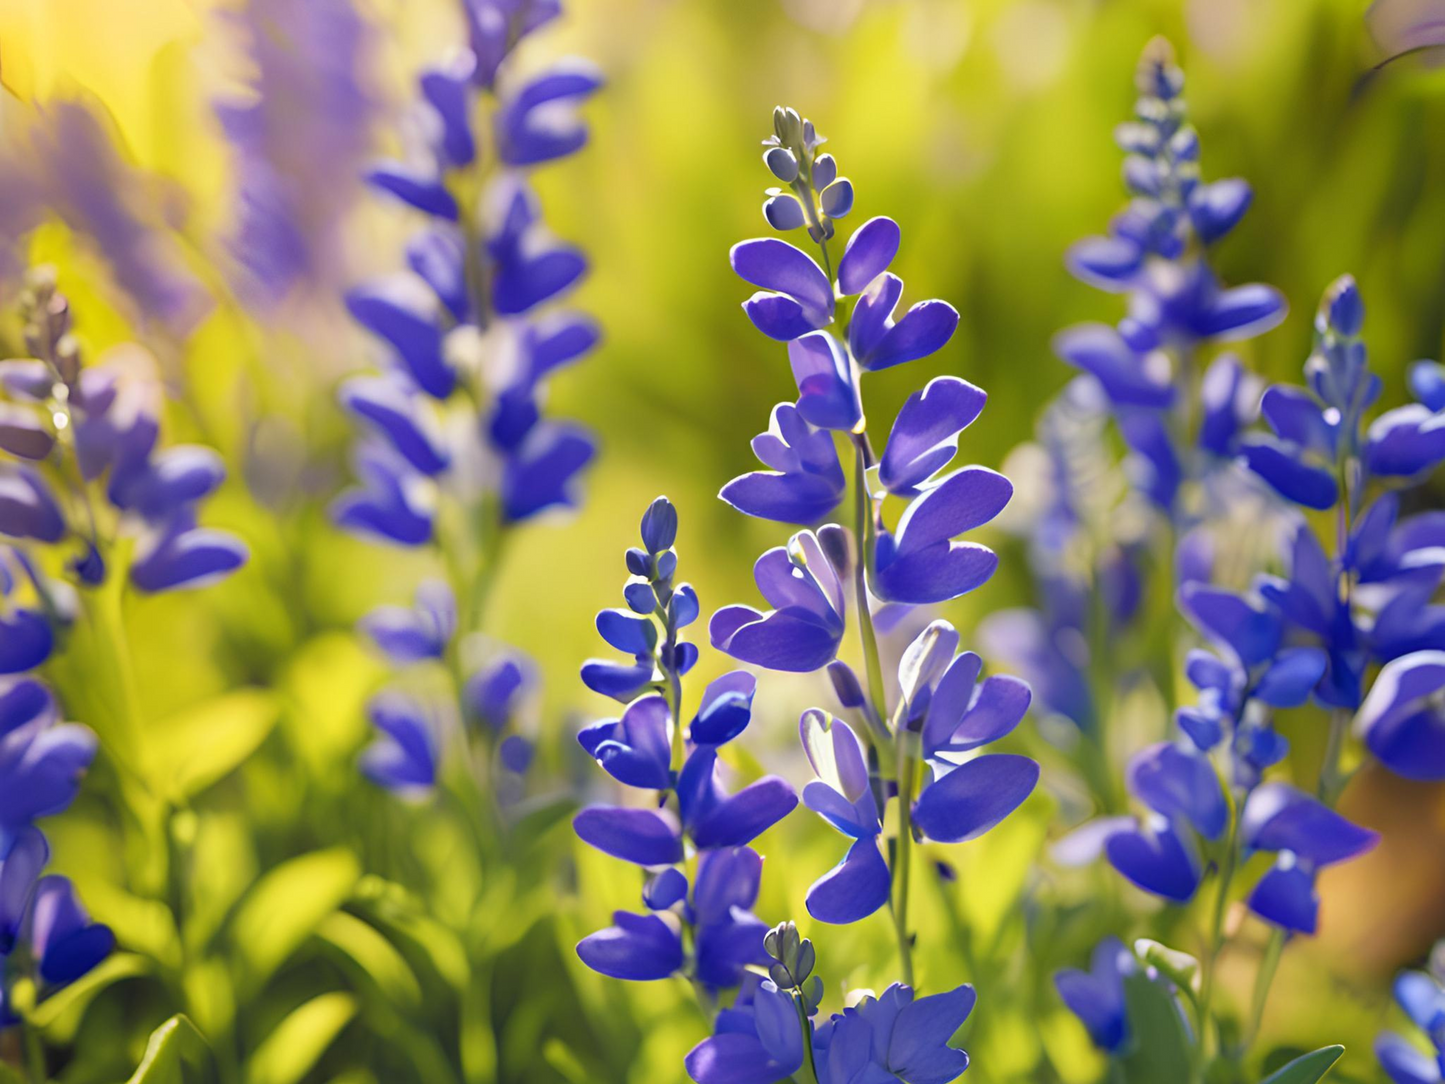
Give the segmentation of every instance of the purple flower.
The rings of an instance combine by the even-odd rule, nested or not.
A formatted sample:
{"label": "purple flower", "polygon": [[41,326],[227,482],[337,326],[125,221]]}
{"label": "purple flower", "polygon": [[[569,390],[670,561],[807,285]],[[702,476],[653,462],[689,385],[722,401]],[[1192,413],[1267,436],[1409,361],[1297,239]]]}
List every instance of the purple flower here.
{"label": "purple flower", "polygon": [[85,726],[58,723],[58,709],[47,687],[30,677],[0,679],[0,838],[23,827],[36,819],[61,812],[69,806],[77,794],[81,777],[93,760],[97,746],[96,736]]}
{"label": "purple flower", "polygon": [[787,546],[767,550],[754,565],[754,577],[765,600],[775,608],[765,613],[744,605],[727,606],[713,614],[708,632],[712,645],[741,661],[781,671],[806,672],[819,669],[833,659],[845,630],[843,585],[832,563],[811,530],[793,535]]}
{"label": "purple flower", "polygon": [[1249,907],[1263,919],[1288,931],[1312,934],[1316,931],[1319,900],[1315,890],[1315,873],[1322,867],[1351,859],[1372,848],[1378,840],[1377,833],[1357,826],[1312,797],[1284,783],[1271,782],[1254,789],[1241,814],[1241,837],[1246,853],[1265,852],[1277,854],[1276,864],[1258,881],[1249,898]]}
{"label": "purple flower", "polygon": [[30,946],[37,963],[41,981],[47,987],[58,987],[68,985],[86,974],[104,959],[114,947],[114,936],[107,926],[91,923],[67,877],[52,875],[41,878],[35,889],[31,915]]}
{"label": "purple flower", "polygon": [[495,133],[500,156],[510,166],[531,166],[569,155],[581,149],[586,144],[587,130],[575,116],[575,106],[602,87],[601,77],[590,64],[573,61],[531,78],[523,85],[505,95],[495,121]]}
{"label": "purple flower", "polygon": [[1375,756],[1393,771],[1408,778],[1431,780],[1445,779],[1445,710],[1441,709],[1439,693],[1445,686],[1445,651],[1427,650],[1408,654],[1388,662],[1381,670],[1356,716],[1355,729]]}
{"label": "purple flower", "polygon": [[1054,972],[1054,983],[1062,1001],[1083,1023],[1095,1046],[1106,1052],[1116,1053],[1127,1047],[1132,1038],[1125,1003],[1124,977],[1134,971],[1134,958],[1116,937],[1107,937],[1094,949],[1089,972],[1069,968]]}
{"label": "purple flower", "polygon": [[869,580],[875,594],[885,601],[918,604],[940,602],[959,597],[988,581],[998,564],[997,554],[978,543],[953,541],[959,535],[991,521],[1009,501],[1013,492],[1011,483],[1001,473],[973,465],[961,468],[924,487],[903,513],[893,531],[879,531]]}
{"label": "purple flower", "polygon": [[803,1038],[793,997],[767,978],[741,992],[731,1008],[718,1014],[715,1034],[694,1047],[685,1058],[684,1065],[691,1079],[698,1084],[768,1084],[788,1078],[802,1066],[805,1054]]}
{"label": "purple flower", "polygon": [[1418,971],[1401,972],[1394,984],[1395,999],[1412,1023],[1422,1032],[1433,1049],[1433,1057],[1394,1032],[1384,1032],[1376,1039],[1375,1052],[1382,1066],[1394,1084],[1436,1084],[1445,1078],[1445,988],[1437,974]]}
{"label": "purple flower", "polygon": [[242,37],[254,70],[247,101],[219,101],[215,109],[233,150],[238,180],[229,246],[238,261],[243,295],[271,309],[304,283],[323,295],[342,275],[341,224],[360,187],[346,182],[356,175],[369,148],[375,103],[360,75],[372,33],[347,0],[323,0],[298,6],[276,0],[253,0],[225,16]]}
{"label": "purple flower", "polygon": [[368,713],[372,723],[381,734],[361,755],[361,771],[372,782],[402,797],[419,798],[429,795],[436,782],[441,739],[437,721],[424,704],[409,695],[389,689],[373,697],[368,705]]}
{"label": "purple flower", "polygon": [[754,438],[752,446],[757,457],[773,470],[753,472],[731,480],[718,496],[739,511],[758,518],[802,525],[812,524],[832,513],[843,497],[847,484],[829,431],[812,427],[794,405],[783,403],[774,407],[768,431]]}
{"label": "purple flower", "polygon": [[0,845],[5,850],[0,860],[0,957],[11,955],[22,934],[25,920],[28,916],[36,885],[41,871],[49,860],[49,846],[42,833],[31,825],[17,831]]}
{"label": "purple flower", "polygon": [[387,606],[379,607],[362,619],[360,628],[391,661],[402,665],[442,657],[455,631],[457,618],[455,600],[449,587],[442,581],[428,580],[418,586],[413,607]]}
{"label": "purple flower", "polygon": [[865,1080],[882,1084],[950,1084],[970,1065],[967,1053],[948,1044],[970,1013],[977,999],[973,986],[965,984],[946,992],[915,999],[911,987],[895,983],[878,998],[867,997],[814,1030],[815,1059],[820,1084],[853,1084]]}

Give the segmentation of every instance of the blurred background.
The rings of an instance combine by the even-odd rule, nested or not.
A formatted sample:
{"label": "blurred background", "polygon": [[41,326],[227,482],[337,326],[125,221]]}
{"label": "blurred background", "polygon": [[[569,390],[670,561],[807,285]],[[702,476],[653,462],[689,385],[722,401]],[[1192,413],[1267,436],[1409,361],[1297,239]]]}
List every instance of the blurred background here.
{"label": "blurred background", "polygon": [[[352,627],[376,603],[407,601],[427,559],[363,544],[329,526],[324,505],[345,483],[348,434],[334,386],[378,356],[340,304],[346,286],[399,266],[408,213],[363,191],[358,173],[373,155],[393,151],[416,71],[461,39],[451,0],[248,0],[0,0],[0,134],[7,162],[45,162],[43,185],[0,163],[0,307],[10,308],[26,263],[54,262],[90,356],[139,340],[179,395],[170,432],[219,447],[232,473],[210,516],[248,541],[256,558],[236,577],[206,594],[140,599],[130,616],[145,715],[232,753],[169,826],[195,844],[189,921],[179,933],[134,890],[136,856],[117,846],[103,755],[75,811],[51,826],[57,862],[130,953],[174,963],[166,980],[116,967],[52,1021],[59,1080],[123,1079],[152,1028],[179,1006],[231,1035],[249,1082],[451,1080],[472,1042],[494,1080],[648,1082],[681,1079],[680,1056],[708,1027],[685,991],[667,983],[625,988],[583,970],[570,946],[635,897],[634,875],[573,842],[564,820],[537,825],[530,883],[499,888],[470,863],[461,831],[437,808],[402,805],[360,780],[353,765],[369,733],[361,705],[385,674]],[[729,245],[763,233],[760,149],[775,104],[792,105],[815,122],[858,191],[856,221],[885,212],[901,223],[908,298],[943,297],[963,314],[951,345],[913,370],[872,379],[870,410],[886,418],[926,376],[958,373],[989,391],[989,407],[963,438],[964,459],[996,467],[1032,432],[1039,407],[1073,375],[1048,345],[1065,324],[1119,316],[1117,303],[1070,278],[1061,257],[1073,240],[1100,231],[1124,199],[1112,130],[1132,109],[1134,64],[1145,41],[1161,32],[1177,45],[1207,179],[1241,175],[1255,187],[1254,207],[1217,255],[1226,282],[1270,282],[1290,299],[1289,319],[1243,349],[1246,362],[1268,380],[1295,380],[1310,349],[1313,307],[1328,281],[1352,271],[1367,301],[1366,337],[1390,402],[1402,400],[1405,364],[1441,354],[1445,322],[1445,71],[1412,39],[1409,29],[1445,12],[1426,0],[1053,0],[575,0],[558,24],[524,43],[522,64],[568,52],[592,58],[608,85],[588,106],[589,148],[537,179],[553,231],[587,250],[593,270],[576,298],[605,328],[602,350],[553,383],[551,408],[588,424],[603,441],[580,511],[527,528],[508,550],[487,632],[538,659],[545,689],[527,715],[544,779],[582,796],[606,792],[571,736],[610,709],[575,679],[581,660],[602,650],[591,615],[617,601],[639,513],[660,492],[680,507],[682,571],[710,610],[753,597],[752,560],[786,532],[738,515],[715,498],[721,484],[754,465],[747,443],[794,388],[783,351],[758,337],[738,306],[750,291],[727,267]],[[1158,923],[1150,904],[1100,880],[1068,881],[1043,860],[1058,803],[1047,774],[1041,792],[999,831],[954,853],[959,882],[919,905],[919,927],[941,931],[921,964],[924,984],[974,980],[982,998],[968,1038],[974,1081],[1090,1081],[1102,1071],[1077,1023],[1052,999],[1044,964],[1077,963],[1102,927],[1073,929],[1070,909],[1108,892],[1110,913]],[[1386,835],[1377,853],[1326,878],[1323,936],[1288,952],[1266,1022],[1264,1049],[1347,1043],[1337,1079],[1380,1080],[1367,1044],[1389,1016],[1388,979],[1445,931],[1445,794],[1365,771],[1345,798],[1345,812]],[[289,285],[245,261],[249,163],[223,130],[217,103],[247,101],[264,84],[294,131],[272,155],[314,226],[307,274]],[[795,917],[819,946],[820,970],[837,989],[885,985],[893,951],[885,917],[837,930],[786,910],[837,857],[826,826],[795,816],[765,837],[764,920]],[[819,676],[765,676],[746,754],[801,786],[796,716],[827,696]],[[495,912],[494,971],[453,983],[445,916]],[[963,629],[1029,593],[1018,548],[996,534],[1005,559],[996,579],[945,614]],[[345,995],[299,1056],[253,1055],[288,1012],[330,989]],[[125,262],[85,214],[89,184],[119,193],[146,233]],[[1262,931],[1246,931],[1225,982],[1245,998]],[[391,897],[392,884],[408,884],[439,919],[415,917]],[[280,869],[269,898],[247,908],[246,891]],[[1288,724],[1301,748],[1318,739],[1304,717]],[[722,672],[725,661],[705,649],[699,677]],[[1167,706],[1146,699],[1133,710],[1162,719]],[[18,210],[27,200],[45,207],[38,226]]]}

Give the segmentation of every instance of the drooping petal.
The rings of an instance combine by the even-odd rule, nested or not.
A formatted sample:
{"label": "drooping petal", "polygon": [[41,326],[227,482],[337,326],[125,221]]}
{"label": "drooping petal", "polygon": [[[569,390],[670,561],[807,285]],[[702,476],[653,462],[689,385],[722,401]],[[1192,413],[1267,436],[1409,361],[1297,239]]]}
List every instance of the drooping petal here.
{"label": "drooping petal", "polygon": [[1271,612],[1255,608],[1239,595],[1198,582],[1184,584],[1180,592],[1181,607],[1200,629],[1212,639],[1231,648],[1244,665],[1252,666],[1271,658],[1278,645],[1282,630],[1278,617]]}
{"label": "drooping petal", "polygon": [[690,833],[696,845],[703,849],[737,846],[748,843],[792,811],[798,803],[797,796],[790,784],[776,776],[766,776],[720,802],[691,827]]}
{"label": "drooping petal", "polygon": [[796,410],[811,424],[820,428],[848,432],[854,429],[862,417],[858,395],[850,380],[848,361],[836,339],[825,330],[807,334],[789,343],[788,353],[793,374],[799,390]]}
{"label": "drooping petal", "polygon": [[913,496],[920,485],[925,482],[954,457],[960,433],[978,417],[987,399],[986,393],[964,380],[946,376],[932,379],[925,388],[909,397],[894,421],[879,467],[879,480],[888,491],[900,496]]}
{"label": "drooping petal", "polygon": [[1253,698],[1277,708],[1297,707],[1305,703],[1326,669],[1327,659],[1323,651],[1314,648],[1302,647],[1282,650],[1256,683],[1252,692]]}
{"label": "drooping petal", "polygon": [[613,914],[614,925],[584,938],[575,948],[579,957],[588,967],[608,977],[632,981],[649,981],[663,979],[681,969],[683,962],[683,948],[678,934],[666,920],[656,914],[640,915],[619,911]]}
{"label": "drooping petal", "polygon": [[810,915],[820,921],[832,924],[849,924],[871,915],[887,902],[890,889],[889,869],[880,852],[875,837],[858,839],[850,848],[842,862],[814,883],[808,890],[805,902]]}
{"label": "drooping petal", "polygon": [[988,754],[968,761],[925,787],[917,802],[913,816],[914,822],[925,835],[938,842],[953,843],[974,839],[993,828],[1017,808],[1032,792],[1041,773],[1038,764],[1029,758],[1013,754]]}
{"label": "drooping petal", "polygon": [[859,366],[868,371],[879,371],[933,354],[947,344],[957,327],[960,318],[957,309],[945,302],[937,299],[923,301],[913,305],[895,325],[887,329],[877,343],[865,354],[858,358]]}
{"label": "drooping petal", "polygon": [[1208,757],[1184,749],[1174,743],[1164,742],[1147,747],[1131,759],[1128,771],[1130,791],[1156,812],[1171,820],[1181,817],[1187,820],[1206,838],[1213,840],[1221,836],[1229,820],[1229,807],[1218,775]]}
{"label": "drooping petal", "polygon": [[901,232],[896,222],[884,216],[878,216],[867,221],[851,235],[838,265],[838,289],[845,297],[861,293],[878,275],[887,270],[898,250],[901,238]]}
{"label": "drooping petal", "polygon": [[1319,900],[1314,888],[1314,877],[1297,865],[1291,863],[1286,865],[1277,864],[1269,869],[1255,885],[1248,899],[1248,907],[1265,920],[1287,931],[1314,935],[1317,925]]}
{"label": "drooping petal", "polygon": [[1339,497],[1337,483],[1329,471],[1322,467],[1307,463],[1287,446],[1264,434],[1252,434],[1241,441],[1240,452],[1247,467],[1289,501],[1311,509],[1325,510],[1333,507]]}
{"label": "drooping petal", "polygon": [[813,259],[797,247],[775,238],[764,238],[745,241],[734,245],[730,254],[730,261],[735,272],[746,281],[760,288],[789,296],[798,302],[813,327],[821,327],[831,320],[833,305],[833,288],[825,274]]}
{"label": "drooping petal", "polygon": [[1354,824],[1315,798],[1285,783],[1269,781],[1255,789],[1246,802],[1241,818],[1241,837],[1246,847],[1253,850],[1270,852],[1289,851],[1318,866],[1341,862],[1367,851],[1378,842],[1378,834]]}
{"label": "drooping petal", "polygon": [[1150,825],[1115,831],[1105,841],[1105,852],[1111,864],[1126,878],[1143,890],[1178,902],[1184,902],[1191,898],[1198,887],[1200,876],[1199,859],[1192,842],[1181,836],[1169,822],[1157,817]]}
{"label": "drooping petal", "polygon": [[658,811],[647,809],[604,807],[598,806],[582,810],[574,817],[573,827],[579,837],[599,850],[614,857],[643,866],[669,865],[682,859],[682,840],[674,822]]}

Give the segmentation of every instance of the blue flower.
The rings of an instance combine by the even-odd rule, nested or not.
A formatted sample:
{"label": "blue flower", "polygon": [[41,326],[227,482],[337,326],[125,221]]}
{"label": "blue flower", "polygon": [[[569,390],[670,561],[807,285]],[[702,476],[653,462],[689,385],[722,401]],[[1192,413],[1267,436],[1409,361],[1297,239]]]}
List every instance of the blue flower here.
{"label": "blue flower", "polygon": [[1276,864],[1261,878],[1249,896],[1248,907],[1262,918],[1288,931],[1312,934],[1316,931],[1319,901],[1314,886],[1317,869],[1350,859],[1372,848],[1378,840],[1377,833],[1357,826],[1312,797],[1282,782],[1263,783],[1251,793],[1241,814],[1240,831],[1246,854],[1256,852],[1276,853]]}
{"label": "blue flower", "polygon": [[409,695],[389,689],[373,697],[368,705],[368,715],[381,735],[362,753],[360,770],[371,781],[402,797],[419,798],[429,794],[436,783],[441,739],[437,722],[424,704]]}
{"label": "blue flower", "polygon": [[1445,1076],[1445,987],[1436,975],[1418,971],[1405,971],[1398,976],[1394,985],[1395,999],[1412,1023],[1422,1031],[1433,1050],[1433,1057],[1396,1033],[1384,1032],[1376,1039],[1375,1052],[1382,1066],[1394,1084],[1438,1084]]}
{"label": "blue flower", "polygon": [[[978,684],[981,660],[970,651],[954,656],[959,636],[950,624],[935,621],[912,643],[900,662],[899,681],[906,703],[901,725],[920,735],[921,748],[928,765],[925,781],[910,811],[911,822],[921,834],[938,842],[955,843],[979,837],[997,825],[1029,796],[1039,777],[1038,765],[1025,756],[994,754],[954,759],[1008,734],[1026,714],[1030,698],[1028,687],[1016,678],[995,675]],[[822,921],[847,924],[872,914],[888,900],[892,877],[878,846],[883,828],[879,799],[873,789],[861,743],[850,726],[812,708],[800,720],[800,738],[818,779],[804,788],[803,802],[853,842],[842,862],[810,887],[806,901],[810,914]]]}
{"label": "blue flower", "polygon": [[720,492],[721,499],[743,513],[759,518],[801,525],[813,524],[832,513],[844,496],[846,482],[830,432],[810,425],[796,406],[782,402],[773,409],[768,431],[755,437],[751,445],[758,458],[773,470],[752,472],[732,480]]}
{"label": "blue flower", "polygon": [[748,984],[730,1008],[718,1014],[714,1035],[695,1046],[685,1058],[684,1065],[691,1079],[699,1084],[768,1084],[788,1078],[802,1066],[805,1054],[803,1037],[793,997],[782,991],[768,978]]}
{"label": "blue flower", "polygon": [[712,645],[739,660],[780,671],[805,672],[820,669],[835,657],[845,629],[843,586],[836,569],[811,530],[792,535],[787,546],[770,549],[754,565],[754,577],[765,600],[775,608],[765,613],[744,605],[727,606],[715,612],[708,627]]}
{"label": "blue flower", "polygon": [[877,998],[868,997],[815,1029],[814,1042],[819,1084],[891,1084],[949,1084],[969,1067],[968,1053],[948,1044],[971,1012],[977,998],[973,986],[965,984],[948,991],[916,999],[910,986],[894,983]]}
{"label": "blue flower", "polygon": [[1134,957],[1116,937],[1106,937],[1094,950],[1089,971],[1067,968],[1054,973],[1054,983],[1062,1001],[1082,1022],[1095,1046],[1108,1053],[1117,1053],[1129,1046],[1132,1037],[1125,1005],[1124,978],[1135,970]]}
{"label": "blue flower", "polygon": [[1439,693],[1445,686],[1445,651],[1429,650],[1411,653],[1388,662],[1378,674],[1355,719],[1355,729],[1375,756],[1394,772],[1408,778],[1431,780],[1445,779],[1445,710],[1441,709]]}
{"label": "blue flower", "polygon": [[505,96],[495,120],[495,132],[499,155],[511,166],[531,166],[569,155],[581,149],[586,144],[587,130],[575,115],[572,107],[602,87],[600,75],[591,65],[573,61],[535,76]]}
{"label": "blue flower", "polygon": [[91,922],[81,905],[68,878],[50,874],[40,879],[35,888],[31,911],[29,941],[43,988],[55,988],[69,985],[93,969],[111,952],[115,942],[113,933],[107,926]]}
{"label": "blue flower", "polygon": [[385,606],[377,608],[361,620],[360,628],[392,662],[403,665],[429,659],[441,659],[455,632],[457,618],[455,600],[450,588],[443,581],[427,580],[418,586],[413,607]]}
{"label": "blue flower", "polygon": [[40,873],[49,859],[49,846],[43,834],[31,825],[13,833],[0,844],[5,849],[0,861],[0,957],[11,955],[22,934]]}
{"label": "blue flower", "polygon": [[31,823],[35,819],[61,812],[69,806],[77,794],[81,777],[92,762],[97,748],[96,737],[86,726],[58,723],[58,708],[48,688],[31,677],[0,679],[0,838]]}
{"label": "blue flower", "polygon": [[1014,492],[1008,478],[986,467],[962,467],[924,486],[905,510],[893,530],[879,530],[869,582],[877,596],[885,601],[918,604],[941,602],[961,596],[988,581],[999,562],[994,551],[977,543],[953,541],[957,536],[991,521],[1006,505]]}

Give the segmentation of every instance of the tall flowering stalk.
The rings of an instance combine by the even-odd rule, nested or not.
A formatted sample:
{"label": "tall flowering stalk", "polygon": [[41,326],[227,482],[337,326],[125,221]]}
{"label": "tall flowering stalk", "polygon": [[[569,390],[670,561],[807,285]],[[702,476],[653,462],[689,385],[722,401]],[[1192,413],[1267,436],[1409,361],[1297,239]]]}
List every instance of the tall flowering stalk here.
{"label": "tall flowering stalk", "polygon": [[[22,301],[26,356],[0,363],[0,570],[0,794],[0,1028],[23,1022],[39,1002],[88,973],[109,953],[115,938],[106,926],[90,922],[67,877],[42,874],[50,846],[35,821],[68,808],[99,745],[94,731],[62,720],[59,700],[34,671],[72,652],[87,665],[86,677],[101,693],[77,698],[106,708],[105,743],[133,815],[146,824],[155,811],[139,760],[144,723],[133,680],[123,610],[127,590],[154,593],[213,582],[237,569],[247,558],[246,546],[229,534],[198,525],[200,507],[225,476],[218,456],[207,447],[160,444],[161,385],[138,348],[86,365],[72,326],[69,305],[48,268],[32,271]],[[43,1048],[34,1032],[28,1035],[28,1072],[35,1081],[46,1079]]]}
{"label": "tall flowering stalk", "polygon": [[[507,60],[520,40],[560,13],[560,6],[543,0],[478,0],[465,5],[469,45],[421,75],[406,160],[379,163],[367,174],[371,185],[423,215],[424,223],[406,246],[407,271],[359,286],[346,296],[351,315],[387,347],[382,371],[345,382],[341,401],[362,427],[354,458],[361,485],[338,498],[333,513],[342,528],[388,544],[435,549],[446,580],[422,587],[413,611],[386,606],[364,622],[371,637],[398,666],[435,658],[454,679],[450,706],[433,706],[389,690],[372,703],[371,716],[381,735],[363,764],[370,779],[396,790],[424,793],[436,783],[446,714],[477,724],[489,747],[529,681],[530,663],[505,655],[478,664],[465,652],[465,638],[479,628],[504,549],[516,528],[549,509],[576,505],[578,474],[595,455],[595,441],[577,425],[543,416],[548,378],[595,347],[600,332],[588,317],[552,304],[578,283],[588,266],[580,251],[551,239],[526,176],[531,168],[563,158],[584,146],[587,133],[573,108],[601,85],[597,73],[581,62],[567,60],[535,76],[515,76]],[[527,748],[513,739],[503,748],[503,766],[523,766]]]}
{"label": "tall flowering stalk", "polygon": [[[1433,513],[1399,521],[1400,490],[1420,482],[1444,458],[1432,362],[1413,371],[1419,403],[1385,412],[1367,426],[1366,415],[1383,387],[1369,370],[1360,335],[1365,309],[1348,275],[1328,289],[1316,319],[1316,348],[1305,367],[1308,389],[1275,385],[1264,392],[1258,409],[1270,430],[1248,431],[1238,394],[1249,382],[1232,376],[1227,417],[1217,420],[1207,377],[1200,437],[1228,434],[1216,476],[1239,468],[1283,502],[1271,516],[1288,525],[1284,576],[1259,574],[1244,593],[1211,583],[1215,562],[1200,533],[1221,515],[1201,505],[1202,517],[1186,522],[1176,558],[1179,610],[1210,646],[1189,652],[1182,669],[1199,697],[1176,710],[1177,737],[1137,752],[1127,767],[1128,790],[1143,812],[1136,817],[1105,817],[1080,829],[1059,847],[1069,860],[1102,852],[1119,872],[1144,891],[1179,904],[1193,900],[1210,873],[1217,881],[1199,959],[1159,946],[1145,947],[1137,961],[1113,941],[1101,946],[1090,972],[1060,971],[1058,989],[1102,1050],[1122,1056],[1139,1040],[1126,1017],[1120,984],[1142,967],[1162,979],[1193,1023],[1192,1075],[1202,1080],[1214,1064],[1240,1061],[1257,1032],[1279,955],[1288,939],[1317,931],[1320,902],[1315,882],[1320,869],[1355,857],[1375,844],[1376,834],[1350,822],[1332,809],[1348,779],[1344,769],[1350,723],[1387,767],[1412,777],[1439,778],[1445,741],[1430,694],[1445,683],[1437,678],[1441,623],[1433,598],[1442,578]],[[1275,858],[1245,896],[1248,910],[1275,930],[1260,965],[1247,1023],[1237,1038],[1228,1041],[1213,1012],[1219,957],[1226,947],[1225,915],[1246,859],[1259,852]],[[1271,775],[1289,747],[1272,725],[1273,712],[1312,704],[1329,713],[1328,740],[1313,795]],[[1334,553],[1329,555],[1309,522],[1287,510],[1334,513]],[[1083,249],[1098,275],[1109,248],[1101,241]],[[1371,666],[1385,664],[1371,683]]]}
{"label": "tall flowering stalk", "polygon": [[[1131,632],[1172,645],[1153,677],[1166,690],[1174,686],[1176,629],[1172,615],[1140,605],[1151,593],[1164,595],[1182,580],[1207,575],[1222,550],[1239,547],[1239,537],[1267,537],[1279,518],[1278,508],[1235,462],[1243,429],[1252,416],[1262,387],[1233,353],[1209,353],[1222,344],[1247,340],[1279,324],[1287,310],[1281,294],[1264,284],[1224,287],[1212,265],[1212,249],[1235,229],[1250,206],[1252,191],[1244,179],[1202,180],[1199,135],[1188,121],[1183,76],[1168,42],[1159,37],[1146,45],[1137,67],[1135,116],[1116,130],[1129,202],[1111,221],[1107,235],[1087,238],[1069,249],[1069,271],[1091,286],[1126,298],[1127,314],[1115,324],[1087,323],[1064,329],[1053,342],[1058,356],[1083,373],[1043,415],[1037,447],[1042,486],[1053,495],[1030,529],[1030,562],[1039,594],[1039,607],[995,616],[980,630],[989,649],[1021,669],[1038,690],[1045,709],[1078,725],[1084,772],[1096,804],[1117,811],[1120,797],[1110,762],[1109,723],[1120,678],[1139,665],[1117,646]],[[1125,456],[1116,467],[1101,431],[1106,419],[1122,440]],[[1248,523],[1250,532],[1226,532],[1223,525]],[[1177,561],[1150,557],[1177,552]]]}
{"label": "tall flowering stalk", "polygon": [[[715,612],[708,627],[712,644],[741,661],[780,671],[807,672],[827,668],[848,724],[817,708],[803,714],[800,734],[818,779],[804,790],[804,802],[853,841],[841,864],[813,885],[806,901],[811,915],[825,922],[852,923],[890,904],[904,982],[913,985],[913,935],[908,922],[914,846],[924,838],[957,843],[985,833],[1021,804],[1036,784],[1039,767],[1027,758],[1005,754],[970,757],[972,751],[1009,733],[1028,708],[1029,689],[1017,679],[993,676],[980,683],[981,659],[971,652],[958,653],[959,635],[945,620],[931,623],[901,656],[896,698],[890,702],[876,630],[878,616],[953,600],[987,582],[998,562],[991,549],[956,537],[991,521],[1009,500],[1013,488],[1002,474],[976,465],[949,469],[962,432],[981,414],[987,395],[959,377],[941,376],[910,396],[895,419],[881,455],[873,447],[861,396],[863,377],[934,353],[946,344],[958,324],[958,312],[941,300],[920,301],[895,317],[904,283],[889,270],[902,235],[894,220],[876,216],[856,229],[834,263],[835,222],[852,210],[854,192],[812,124],[792,110],[779,108],[764,163],[787,190],[770,188],[763,215],[778,231],[805,230],[821,261],[775,237],[744,241],[731,250],[733,270],[760,290],[742,306],[756,328],[786,343],[799,398],[775,406],[769,430],[754,440],[752,449],[769,469],[744,475],[725,485],[720,496],[745,515],[808,526],[834,515],[851,487],[851,529],[830,521],[762,554],[753,571],[769,611],[738,604]],[[865,671],[862,681],[837,655],[846,631],[849,589]],[[897,801],[898,833],[883,843],[888,801]],[[845,478],[834,438],[852,454],[852,485]],[[891,525],[884,506],[890,496],[907,504]]]}

